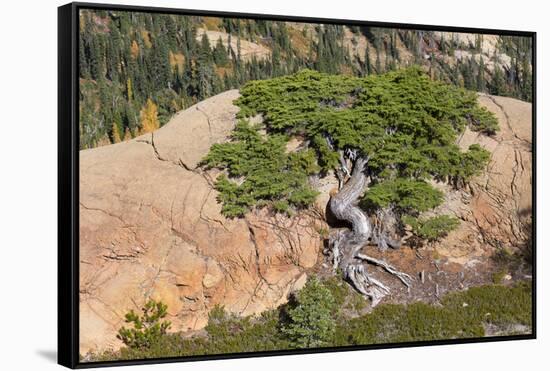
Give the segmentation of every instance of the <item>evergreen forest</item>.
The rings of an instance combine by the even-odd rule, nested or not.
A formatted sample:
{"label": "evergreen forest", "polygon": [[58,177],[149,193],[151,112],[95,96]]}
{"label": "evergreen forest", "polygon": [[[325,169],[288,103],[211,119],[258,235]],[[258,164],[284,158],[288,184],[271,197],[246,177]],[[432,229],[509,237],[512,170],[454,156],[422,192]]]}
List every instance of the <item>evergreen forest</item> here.
{"label": "evergreen forest", "polygon": [[249,81],[267,79],[292,74],[304,69],[356,77],[379,74],[413,65],[420,65],[432,78],[476,91],[531,101],[532,80],[531,65],[531,41],[527,37],[456,34],[413,30],[321,24],[305,24],[290,22],[161,14],[118,11],[82,10],[80,15],[79,50],[80,102],[80,148],[85,149],[126,140],[163,126],[174,113],[208,97],[230,89],[239,88]]}

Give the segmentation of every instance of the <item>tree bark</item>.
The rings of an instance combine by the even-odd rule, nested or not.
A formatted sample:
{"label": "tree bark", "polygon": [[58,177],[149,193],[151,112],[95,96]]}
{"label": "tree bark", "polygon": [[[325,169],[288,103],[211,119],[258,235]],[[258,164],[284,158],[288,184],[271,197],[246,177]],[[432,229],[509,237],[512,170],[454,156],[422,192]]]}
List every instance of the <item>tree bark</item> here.
{"label": "tree bark", "polygon": [[366,187],[367,177],[364,171],[365,167],[368,162],[368,158],[360,157],[355,163],[351,177],[343,186],[337,194],[331,198],[330,203],[331,210],[338,219],[348,221],[352,226],[353,233],[357,236],[364,236],[369,237],[372,230],[370,223],[367,217],[357,205],[358,200]]}
{"label": "tree bark", "polygon": [[351,176],[336,195],[332,196],[330,202],[330,209],[336,218],[347,221],[351,224],[351,230],[339,230],[332,234],[329,241],[331,249],[334,269],[340,269],[344,277],[348,281],[362,294],[371,300],[374,307],[382,298],[390,293],[389,288],[370,274],[363,262],[373,264],[381,267],[391,274],[399,278],[402,283],[408,287],[413,279],[405,273],[398,271],[392,266],[383,261],[373,258],[361,253],[362,248],[371,240],[378,243],[379,247],[383,250],[389,246],[394,247],[397,243],[389,239],[385,234],[375,233],[368,217],[358,205],[359,199],[366,188],[368,179],[365,169],[368,162],[368,157],[358,157],[355,162]]}

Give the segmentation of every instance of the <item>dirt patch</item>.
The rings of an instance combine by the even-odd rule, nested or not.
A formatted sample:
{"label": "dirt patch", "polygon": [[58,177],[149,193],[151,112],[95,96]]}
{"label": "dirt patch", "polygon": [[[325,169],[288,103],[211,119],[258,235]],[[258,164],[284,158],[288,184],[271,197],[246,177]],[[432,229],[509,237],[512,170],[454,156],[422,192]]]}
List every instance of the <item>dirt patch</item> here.
{"label": "dirt patch", "polygon": [[[416,249],[405,247],[395,250],[380,251],[376,246],[366,246],[363,250],[364,254],[387,262],[397,269],[410,275],[414,280],[410,288],[405,287],[395,276],[388,273],[383,268],[368,264],[368,268],[374,278],[381,281],[390,289],[391,293],[383,299],[380,303],[406,304],[421,301],[432,304],[438,303],[445,294],[452,291],[460,291],[472,287],[496,283],[508,285],[515,282],[532,278],[530,269],[525,263],[509,264],[500,260],[495,256],[487,255],[470,259],[464,264],[455,263],[445,256],[440,256],[436,249],[432,247],[427,247]],[[319,276],[328,277],[334,275],[331,264],[326,262],[320,267]],[[373,308],[365,298],[366,304],[361,312],[355,315],[359,315],[370,312]],[[496,332],[503,329],[492,329]]]}

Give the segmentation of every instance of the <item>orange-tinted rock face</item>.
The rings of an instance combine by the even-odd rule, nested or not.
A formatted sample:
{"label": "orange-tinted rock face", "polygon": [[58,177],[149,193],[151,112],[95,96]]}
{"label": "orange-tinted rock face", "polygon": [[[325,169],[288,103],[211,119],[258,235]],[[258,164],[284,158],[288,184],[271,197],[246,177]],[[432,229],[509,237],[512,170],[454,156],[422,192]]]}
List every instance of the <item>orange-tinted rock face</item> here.
{"label": "orange-tinted rock face", "polygon": [[210,309],[218,304],[224,305],[227,310],[244,315],[259,313],[284,303],[289,292],[305,284],[305,271],[317,263],[321,242],[317,232],[320,222],[316,217],[303,214],[290,218],[269,215],[262,211],[253,212],[244,219],[229,220],[222,217],[212,184],[217,172],[196,170],[197,164],[208,151],[211,144],[226,140],[234,125],[237,109],[231,102],[239,96],[237,91],[229,91],[200,103],[177,115],[163,129],[131,141],[81,152],[80,195],[80,299],[81,352],[120,346],[115,334],[123,322],[124,314],[131,309],[138,310],[148,297],[167,303],[173,331],[195,330],[205,326]]}
{"label": "orange-tinted rock face", "polygon": [[523,247],[530,234],[532,207],[532,164],[531,139],[532,121],[531,104],[510,98],[485,95],[480,95],[479,103],[498,117],[500,131],[492,138],[468,130],[460,137],[458,144],[465,150],[472,144],[478,144],[491,152],[491,159],[484,172],[472,180],[466,190],[454,191],[447,186],[442,187],[446,192],[446,201],[437,211],[442,213],[453,214],[462,219],[461,225],[437,246],[439,252],[455,261],[463,264],[477,256],[487,256],[493,254],[496,248],[503,247],[514,249]]}

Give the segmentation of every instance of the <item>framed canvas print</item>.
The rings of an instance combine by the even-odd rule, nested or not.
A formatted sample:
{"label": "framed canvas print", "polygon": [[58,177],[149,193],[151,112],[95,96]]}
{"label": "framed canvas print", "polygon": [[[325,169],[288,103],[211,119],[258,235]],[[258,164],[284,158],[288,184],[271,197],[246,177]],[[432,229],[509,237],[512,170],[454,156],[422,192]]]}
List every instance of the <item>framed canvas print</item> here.
{"label": "framed canvas print", "polygon": [[535,33],[531,32],[187,10],[78,3],[59,7],[59,363],[72,368],[290,354],[535,338],[535,53]]}

